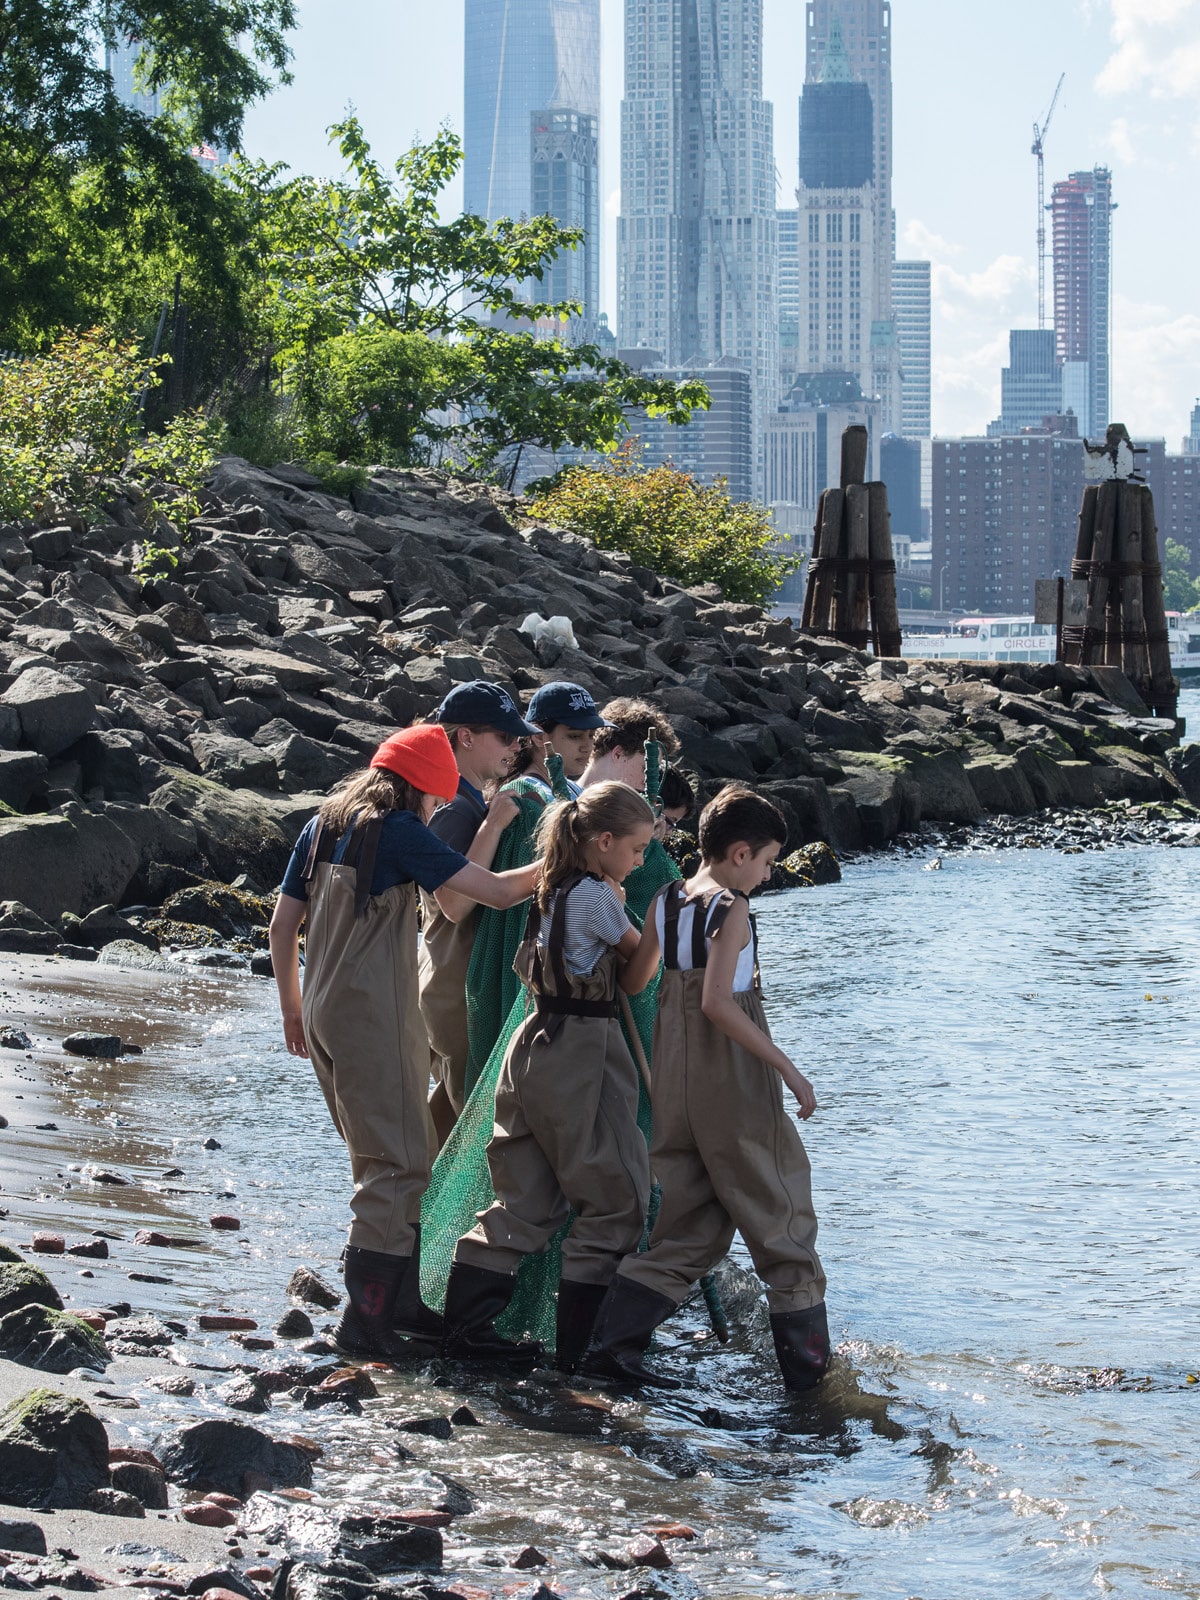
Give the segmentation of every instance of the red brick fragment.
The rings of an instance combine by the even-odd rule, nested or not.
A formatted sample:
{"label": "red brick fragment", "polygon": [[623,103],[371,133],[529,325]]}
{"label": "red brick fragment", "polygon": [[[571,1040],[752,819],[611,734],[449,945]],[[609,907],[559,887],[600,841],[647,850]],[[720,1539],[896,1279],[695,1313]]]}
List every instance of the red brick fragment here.
{"label": "red brick fragment", "polygon": [[453,1519],[450,1512],[432,1509],[405,1509],[393,1513],[400,1520],[418,1527],[443,1528],[449,1526]]}
{"label": "red brick fragment", "polygon": [[30,1250],[37,1253],[50,1254],[63,1254],[67,1245],[63,1235],[51,1232],[37,1232],[33,1236],[29,1246]]}
{"label": "red brick fragment", "polygon": [[202,1501],[184,1506],[180,1509],[180,1515],[186,1522],[209,1527],[230,1527],[238,1521],[236,1515],[225,1508],[207,1501]]}
{"label": "red brick fragment", "polygon": [[259,1324],[250,1317],[222,1314],[202,1314],[197,1318],[200,1329],[207,1331],[255,1331]]}
{"label": "red brick fragment", "polygon": [[217,1505],[229,1510],[240,1510],[243,1505],[243,1501],[234,1496],[217,1491],[210,1491],[203,1496],[205,1502]]}
{"label": "red brick fragment", "polygon": [[210,1225],[214,1230],[231,1231],[238,1231],[241,1227],[240,1219],[234,1216],[226,1214],[216,1214],[210,1217]]}
{"label": "red brick fragment", "polygon": [[651,1532],[653,1537],[662,1540],[672,1539],[693,1540],[697,1538],[696,1531],[687,1525],[680,1522],[671,1522],[663,1524],[651,1524]]}

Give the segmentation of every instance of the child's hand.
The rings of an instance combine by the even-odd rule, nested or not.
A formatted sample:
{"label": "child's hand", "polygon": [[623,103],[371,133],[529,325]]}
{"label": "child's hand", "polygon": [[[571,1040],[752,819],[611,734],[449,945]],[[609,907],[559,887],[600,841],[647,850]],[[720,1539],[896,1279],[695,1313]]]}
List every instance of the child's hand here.
{"label": "child's hand", "polygon": [[283,1012],[283,1029],[286,1047],[291,1054],[307,1058],[309,1054],[304,1034],[301,1012]]}
{"label": "child's hand", "polygon": [[789,1064],[789,1071],[783,1074],[785,1082],[797,1100],[801,1119],[806,1120],[812,1116],[817,1108],[817,1103],[814,1088],[806,1077]]}
{"label": "child's hand", "polygon": [[518,815],[519,807],[516,798],[511,794],[497,792],[492,798],[488,807],[488,820],[494,822],[503,829]]}
{"label": "child's hand", "polygon": [[608,884],[613,891],[620,903],[624,905],[626,898],[625,891],[619,882],[608,875],[604,874],[603,881]]}

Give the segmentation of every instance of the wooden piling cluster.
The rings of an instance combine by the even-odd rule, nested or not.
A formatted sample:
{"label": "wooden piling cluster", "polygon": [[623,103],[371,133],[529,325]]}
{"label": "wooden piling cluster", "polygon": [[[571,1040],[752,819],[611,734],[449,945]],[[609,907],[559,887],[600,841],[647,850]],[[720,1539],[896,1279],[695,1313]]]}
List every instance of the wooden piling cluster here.
{"label": "wooden piling cluster", "polygon": [[1069,664],[1118,666],[1155,716],[1176,718],[1178,682],[1172,674],[1157,529],[1152,494],[1147,484],[1116,477],[1084,486],[1072,577],[1088,581],[1086,620],[1082,626],[1063,628],[1062,654]]}
{"label": "wooden piling cluster", "polygon": [[871,644],[877,656],[898,657],[902,650],[895,587],[895,569],[886,486],[881,482],[867,483],[868,433],[864,425],[847,427],[842,434],[840,486],[825,490],[820,499],[801,626],[804,631],[831,637],[862,650]]}

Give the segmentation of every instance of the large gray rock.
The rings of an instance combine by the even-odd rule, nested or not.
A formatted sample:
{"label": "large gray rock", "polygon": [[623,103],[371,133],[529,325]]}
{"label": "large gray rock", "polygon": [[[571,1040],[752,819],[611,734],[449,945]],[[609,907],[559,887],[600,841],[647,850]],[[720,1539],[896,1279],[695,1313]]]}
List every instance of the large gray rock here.
{"label": "large gray rock", "polygon": [[151,796],[151,807],[170,811],[188,821],[194,827],[199,851],[217,878],[230,882],[242,872],[250,872],[258,882],[273,886],[280,880],[303,820],[291,831],[282,824],[294,814],[295,806],[281,797],[274,797],[245,789],[228,791],[209,779],[175,770],[170,781]]}
{"label": "large gray rock", "polygon": [[49,1373],[64,1374],[81,1367],[102,1372],[111,1358],[102,1338],[86,1324],[68,1313],[38,1304],[27,1304],[0,1317],[0,1355],[11,1361]]}
{"label": "large gray rock", "polygon": [[63,1309],[63,1302],[50,1280],[40,1269],[24,1262],[2,1262],[0,1266],[0,1317],[29,1305],[37,1305],[56,1310]]}
{"label": "large gray rock", "polygon": [[960,757],[953,751],[913,752],[908,762],[909,772],[919,794],[921,816],[923,820],[965,823],[977,821],[982,814],[982,806],[966,774]]}
{"label": "large gray rock", "polygon": [[264,1480],[274,1487],[309,1487],[313,1479],[310,1456],[293,1446],[276,1441],[252,1425],[212,1419],[185,1426],[169,1440],[157,1443],[154,1450],[169,1480],[186,1488],[204,1492],[219,1492],[244,1498]]}
{"label": "large gray rock", "polygon": [[95,707],[86,689],[64,674],[47,667],[33,666],[22,673],[3,695],[3,702],[17,711],[24,741],[43,755],[53,758],[68,749],[92,727],[95,719]]}
{"label": "large gray rock", "polygon": [[993,755],[978,757],[967,762],[964,769],[974,791],[985,812],[1015,816],[1028,815],[1037,809],[1037,802],[1027,777],[1020,764],[1011,756],[997,753]]}
{"label": "large gray rock", "polygon": [[54,920],[64,911],[80,912],[81,878],[78,842],[73,825],[66,817],[58,815],[39,815],[12,819],[0,818],[0,881],[7,896],[22,903],[45,919]]}
{"label": "large gray rock", "polygon": [[48,765],[46,758],[37,752],[0,748],[0,804],[21,812],[34,794],[45,787]]}
{"label": "large gray rock", "polygon": [[253,744],[229,734],[207,732],[192,735],[189,742],[203,774],[229,788],[275,789],[278,785],[278,772],[273,756]]}
{"label": "large gray rock", "polygon": [[849,794],[856,808],[863,845],[870,849],[884,848],[899,832],[910,830],[920,818],[919,796],[902,763],[879,757],[869,765],[852,765],[850,756],[842,756],[846,776],[834,788]]}
{"label": "large gray rock", "polygon": [[104,1426],[83,1401],[43,1389],[35,1389],[10,1404],[0,1415],[0,1502],[27,1507],[81,1509],[93,1491],[109,1486],[108,1441]]}

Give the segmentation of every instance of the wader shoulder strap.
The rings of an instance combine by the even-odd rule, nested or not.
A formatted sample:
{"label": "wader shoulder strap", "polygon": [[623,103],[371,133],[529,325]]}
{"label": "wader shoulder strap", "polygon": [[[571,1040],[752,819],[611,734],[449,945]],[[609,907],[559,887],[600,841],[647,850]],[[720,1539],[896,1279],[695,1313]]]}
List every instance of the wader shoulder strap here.
{"label": "wader shoulder strap", "polygon": [[354,916],[356,920],[363,917],[370,898],[375,866],[384,818],[380,814],[356,829],[347,852],[347,858],[354,852],[355,878]]}
{"label": "wader shoulder strap", "polygon": [[307,857],[302,876],[307,885],[315,875],[317,866],[332,859],[332,855],[336,842],[329,829],[319,819]]}
{"label": "wader shoulder strap", "polygon": [[665,967],[669,970],[677,970],[679,965],[679,919],[682,906],[684,902],[682,880],[672,880],[666,887],[663,895],[664,917],[664,927],[662,956]]}

